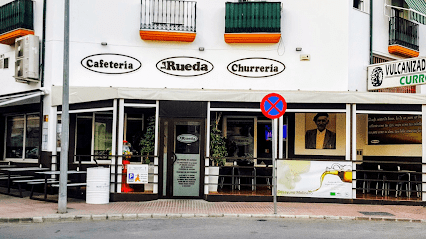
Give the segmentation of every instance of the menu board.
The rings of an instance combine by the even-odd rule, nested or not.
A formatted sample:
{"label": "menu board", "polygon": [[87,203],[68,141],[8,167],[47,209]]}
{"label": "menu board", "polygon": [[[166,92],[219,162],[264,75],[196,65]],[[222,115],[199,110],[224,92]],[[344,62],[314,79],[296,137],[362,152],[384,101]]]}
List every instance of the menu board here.
{"label": "menu board", "polygon": [[368,117],[368,144],[371,145],[398,144],[422,144],[422,119],[421,115],[403,115],[397,114],[393,115],[387,114],[369,114]]}

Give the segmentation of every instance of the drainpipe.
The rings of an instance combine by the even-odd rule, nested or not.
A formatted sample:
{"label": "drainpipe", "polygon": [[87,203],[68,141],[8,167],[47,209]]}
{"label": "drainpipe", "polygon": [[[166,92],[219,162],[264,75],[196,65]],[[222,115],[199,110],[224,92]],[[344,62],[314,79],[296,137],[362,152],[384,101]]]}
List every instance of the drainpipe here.
{"label": "drainpipe", "polygon": [[41,61],[40,77],[41,87],[44,87],[44,77],[45,59],[45,46],[46,28],[46,1],[48,0],[44,0],[43,3],[43,13],[42,32],[42,37],[41,48],[41,52],[42,56]]}
{"label": "drainpipe", "polygon": [[373,0],[370,0],[370,64],[373,64]]}

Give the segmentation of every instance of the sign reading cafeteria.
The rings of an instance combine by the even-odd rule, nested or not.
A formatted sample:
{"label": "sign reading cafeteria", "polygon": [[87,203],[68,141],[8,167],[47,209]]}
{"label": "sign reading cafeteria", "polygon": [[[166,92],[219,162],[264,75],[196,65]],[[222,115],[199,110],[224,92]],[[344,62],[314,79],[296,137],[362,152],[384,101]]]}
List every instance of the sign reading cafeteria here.
{"label": "sign reading cafeteria", "polygon": [[282,73],[285,69],[285,65],[277,60],[265,58],[259,58],[253,57],[255,58],[246,58],[237,60],[230,63],[227,67],[228,71],[234,74],[242,77],[257,78],[261,78],[273,76]]}
{"label": "sign reading cafeteria", "polygon": [[425,84],[426,82],[426,58],[413,58],[376,64],[372,65],[368,67],[368,90],[373,90],[378,89],[398,87]]}
{"label": "sign reading cafeteria", "polygon": [[177,76],[186,77],[198,76],[206,74],[212,71],[214,67],[212,63],[203,59],[194,57],[178,56],[180,57],[172,57],[161,60],[156,64],[157,69],[162,72],[166,74]]}
{"label": "sign reading cafeteria", "polygon": [[119,54],[107,53],[102,54],[98,54],[92,55],[86,57],[81,61],[81,65],[85,68],[91,71],[99,73],[108,74],[123,74],[133,72],[141,68],[142,65],[140,61],[135,58],[128,56]]}

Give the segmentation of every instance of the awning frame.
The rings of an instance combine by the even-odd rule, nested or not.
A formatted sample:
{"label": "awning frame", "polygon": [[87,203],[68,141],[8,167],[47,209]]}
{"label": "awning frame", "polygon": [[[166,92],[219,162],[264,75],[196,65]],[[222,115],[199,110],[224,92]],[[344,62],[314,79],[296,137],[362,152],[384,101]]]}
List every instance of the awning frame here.
{"label": "awning frame", "polygon": [[[424,13],[422,13],[418,11],[411,8],[406,8],[390,5],[386,4],[386,1],[384,4],[384,10],[387,7],[396,9],[401,10],[412,12],[420,15],[426,18],[426,14]],[[391,18],[391,16],[387,15],[385,10],[384,11],[384,15],[388,17],[389,18]],[[425,24],[415,21],[411,20],[408,21],[410,21],[425,25]]]}

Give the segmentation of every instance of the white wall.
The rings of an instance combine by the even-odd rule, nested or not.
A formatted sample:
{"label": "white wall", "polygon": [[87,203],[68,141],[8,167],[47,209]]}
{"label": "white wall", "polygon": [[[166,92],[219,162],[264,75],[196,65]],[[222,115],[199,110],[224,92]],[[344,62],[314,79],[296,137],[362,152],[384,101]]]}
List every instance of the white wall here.
{"label": "white wall", "polygon": [[[70,86],[113,86],[163,88],[244,89],[274,90],[366,91],[366,70],[369,54],[369,14],[353,9],[351,0],[326,0],[319,3],[313,0],[296,1],[292,0],[282,0],[282,38],[279,44],[228,44],[224,42],[225,8],[225,0],[197,0],[197,35],[195,41],[190,43],[144,41],[140,39],[139,33],[141,0],[118,1],[114,0],[71,0],[70,52]],[[46,54],[45,86],[62,85],[63,55],[63,23],[64,1],[47,1]],[[142,68],[130,74],[109,75],[92,72],[84,68],[80,62],[87,56],[102,53],[113,53],[131,56],[142,62]],[[282,73],[268,78],[246,78],[231,74],[226,68],[230,62],[247,57],[263,57],[277,60],[285,64],[286,70]],[[167,75],[156,69],[155,64],[162,59],[176,56],[186,56],[197,57],[210,61],[214,66],[214,70],[206,75],[195,77],[179,77]],[[374,26],[373,51],[378,54],[390,56],[387,52],[388,40],[388,19],[383,13],[383,0],[374,1]],[[0,95],[3,94],[39,88],[39,84],[24,84],[15,82],[12,70],[0,70],[0,74],[4,87],[0,88]],[[42,0],[35,0],[35,34],[41,37],[42,31]],[[0,46],[0,54],[13,54],[13,48],[8,46]],[[426,39],[425,25],[420,26],[420,39]],[[300,61],[300,54],[310,54],[311,61]],[[426,50],[426,41],[420,41],[422,52]],[[302,47],[302,52],[295,52],[296,47]],[[100,42],[107,42],[108,46],[101,46]],[[198,47],[204,47],[205,51],[199,51]]]}
{"label": "white wall", "polygon": [[[193,43],[160,42],[144,41],[139,37],[140,0],[117,1],[113,0],[98,0],[86,1],[71,1],[71,27],[70,86],[115,86],[161,88],[249,89],[280,90],[328,90],[346,91],[348,78],[348,34],[347,27],[349,22],[347,9],[350,1],[326,0],[319,5],[313,0],[306,0],[302,2],[289,0],[282,1],[282,42],[278,44],[225,44],[224,39],[225,1],[215,1],[201,0],[197,1],[197,37]],[[129,74],[115,75],[100,74],[85,69],[80,63],[82,59],[90,55],[100,53],[116,53],[134,57],[142,62],[142,69]],[[286,65],[286,70],[277,76],[256,79],[236,76],[228,72],[226,68],[230,62],[247,57],[263,57],[278,60]],[[211,73],[197,77],[179,77],[167,75],[157,70],[155,64],[162,59],[176,56],[186,56],[197,57],[210,61],[215,67]],[[62,85],[61,73],[62,63],[60,43],[62,27],[59,23],[53,32],[48,33],[48,54],[46,84]],[[56,21],[61,22],[62,4],[50,2],[48,12],[54,11]],[[312,61],[300,61],[299,54],[310,54]],[[303,47],[302,52],[296,52],[295,47]],[[108,46],[101,46],[100,42],[107,42]],[[200,52],[198,47],[204,47],[206,51]],[[55,17],[49,16],[50,21]]]}
{"label": "white wall", "polygon": [[348,59],[349,63],[348,74],[348,90],[353,91],[367,91],[367,66],[369,65],[370,49],[370,15],[364,12],[354,8],[351,4],[349,7],[349,18],[350,18],[348,31],[349,35],[349,55]]}

